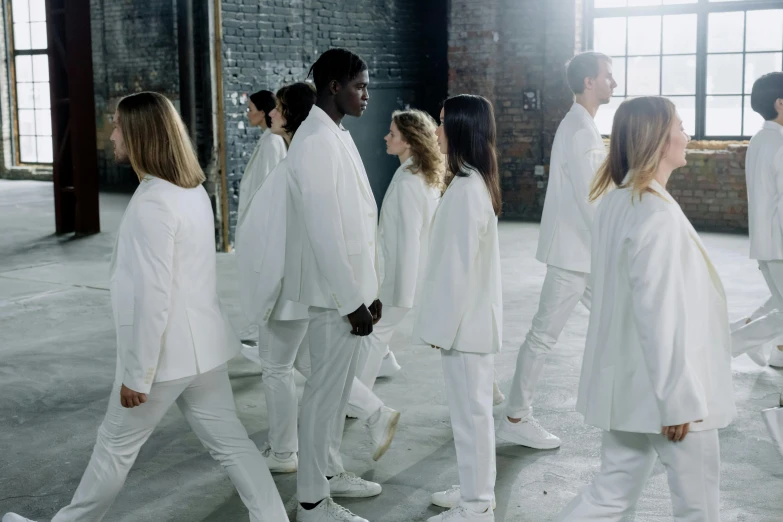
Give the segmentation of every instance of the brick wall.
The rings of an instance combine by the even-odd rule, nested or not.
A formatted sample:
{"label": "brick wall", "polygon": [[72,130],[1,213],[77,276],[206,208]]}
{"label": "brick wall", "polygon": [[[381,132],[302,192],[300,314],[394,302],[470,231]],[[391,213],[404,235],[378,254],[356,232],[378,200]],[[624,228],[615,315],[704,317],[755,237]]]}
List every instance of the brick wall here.
{"label": "brick wall", "polygon": [[[247,161],[260,134],[258,129],[248,127],[246,120],[246,95],[261,89],[275,90],[287,83],[304,80],[311,65],[320,53],[331,47],[347,47],[368,61],[371,80],[369,110],[360,120],[346,119],[361,152],[366,166],[377,162],[385,167],[368,172],[378,200],[395,168],[386,168],[383,158],[376,158],[386,131],[391,109],[412,105],[437,113],[437,106],[445,94],[446,74],[446,4],[444,0],[300,0],[224,0],[222,4],[224,85],[230,238],[233,242],[239,183]],[[378,146],[371,142],[360,142],[360,137],[366,133],[377,134]],[[389,114],[373,114],[382,104]]]}

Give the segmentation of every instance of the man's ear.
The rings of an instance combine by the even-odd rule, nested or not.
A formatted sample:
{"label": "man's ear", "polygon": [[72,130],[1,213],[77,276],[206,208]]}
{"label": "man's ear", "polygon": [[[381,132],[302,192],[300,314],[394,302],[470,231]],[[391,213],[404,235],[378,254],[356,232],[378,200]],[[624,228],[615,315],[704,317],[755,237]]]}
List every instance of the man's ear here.
{"label": "man's ear", "polygon": [[329,84],[329,90],[331,95],[336,95],[339,91],[341,87],[340,82],[336,80],[332,80]]}

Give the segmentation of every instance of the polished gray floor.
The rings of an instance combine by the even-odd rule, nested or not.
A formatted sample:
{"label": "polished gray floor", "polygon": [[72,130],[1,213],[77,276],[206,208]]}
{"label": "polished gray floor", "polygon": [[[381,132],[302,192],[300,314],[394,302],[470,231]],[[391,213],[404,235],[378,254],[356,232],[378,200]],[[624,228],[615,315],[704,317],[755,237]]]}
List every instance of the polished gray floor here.
{"label": "polished gray floor", "polygon": [[[115,345],[107,282],[107,271],[117,225],[129,196],[112,194],[101,195],[102,234],[80,240],[55,237],[51,184],[38,182],[0,181],[0,424],[0,514],[12,509],[38,521],[49,520],[71,497],[88,460],[114,374]],[[392,344],[404,371],[377,386],[379,396],[403,414],[395,443],[380,463],[371,462],[369,440],[360,423],[348,421],[343,447],[347,468],[384,485],[384,493],[375,499],[345,501],[344,505],[373,522],[422,521],[438,511],[429,505],[429,493],[457,483],[456,462],[437,351],[408,347],[411,323],[408,319]],[[573,411],[588,313],[580,307],[570,320],[548,365],[537,394],[537,414],[542,423],[565,441],[558,451],[537,451],[499,443],[496,521],[549,521],[597,471],[600,434]],[[247,513],[223,470],[208,455],[175,408],[170,411],[141,452],[128,480],[106,520],[119,522],[196,521],[222,522],[248,520]],[[757,367],[743,356],[735,362],[735,389],[740,416],[722,434],[722,510],[724,522],[779,522],[783,520],[783,460],[769,441],[758,411],[774,404],[783,385],[783,371]],[[517,352],[536,307],[545,267],[534,260],[537,224],[501,223],[504,288],[504,351],[497,359],[497,371],[503,390],[510,384]],[[732,318],[751,310],[768,296],[757,268],[747,257],[747,237],[704,233],[703,238],[725,283]],[[256,444],[265,442],[268,425],[258,368],[240,358],[229,364],[239,414]],[[639,503],[636,521],[647,522],[671,520],[669,495],[663,470],[658,466]],[[220,295],[238,330],[244,327],[238,307],[232,255],[219,255]],[[278,488],[293,516],[295,475],[276,476]]]}

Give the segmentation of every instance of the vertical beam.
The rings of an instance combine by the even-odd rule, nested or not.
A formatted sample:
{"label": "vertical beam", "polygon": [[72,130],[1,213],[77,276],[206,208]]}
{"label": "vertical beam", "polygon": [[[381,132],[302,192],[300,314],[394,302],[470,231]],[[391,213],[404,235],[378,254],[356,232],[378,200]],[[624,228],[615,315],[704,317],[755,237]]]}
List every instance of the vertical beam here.
{"label": "vertical beam", "polygon": [[224,93],[222,59],[222,0],[214,0],[213,4],[214,10],[214,29],[216,93],[217,128],[217,143],[220,174],[220,205],[222,228],[223,252],[230,252],[229,233],[229,218],[227,172],[226,143],[226,128],[224,104]]}
{"label": "vertical beam", "polygon": [[47,30],[49,53],[50,88],[54,160],[53,169],[53,183],[55,207],[56,233],[61,234],[74,232],[78,235],[94,234],[100,231],[98,191],[98,176],[91,40],[89,0],[46,0]]}
{"label": "vertical beam", "polygon": [[178,0],[177,20],[180,94],[180,111],[183,119],[188,128],[191,139],[195,146],[197,137],[196,98],[195,48],[194,29],[194,11],[193,0]]}

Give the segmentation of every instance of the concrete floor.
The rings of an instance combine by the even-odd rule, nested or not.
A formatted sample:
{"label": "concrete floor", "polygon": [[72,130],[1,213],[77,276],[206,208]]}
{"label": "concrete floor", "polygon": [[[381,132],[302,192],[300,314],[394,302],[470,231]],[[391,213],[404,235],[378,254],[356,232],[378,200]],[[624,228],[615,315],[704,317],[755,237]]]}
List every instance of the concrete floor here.
{"label": "concrete floor", "polygon": [[[0,514],[12,509],[40,521],[48,520],[70,499],[89,458],[113,378],[115,347],[106,274],[117,226],[129,195],[101,195],[102,234],[78,240],[55,237],[51,184],[37,182],[0,181],[0,357]],[[410,318],[392,342],[403,372],[377,386],[379,396],[403,414],[394,444],[385,457],[375,465],[369,458],[370,441],[359,423],[348,421],[343,447],[347,468],[384,485],[384,493],[376,499],[343,501],[346,506],[373,522],[421,521],[439,511],[429,505],[430,493],[457,483],[455,456],[437,351],[409,347]],[[497,446],[498,467],[496,521],[537,522],[549,520],[590,480],[598,465],[600,434],[573,411],[588,314],[580,307],[567,325],[539,387],[536,412],[542,423],[565,441],[558,451],[535,451],[502,443]],[[142,450],[122,492],[105,520],[124,522],[163,521],[247,521],[247,513],[227,477],[192,434],[178,410],[173,407]],[[769,441],[758,411],[775,403],[783,382],[780,370],[758,368],[744,356],[735,362],[735,389],[740,416],[722,434],[722,510],[724,522],[779,522],[783,520],[783,460]],[[513,374],[516,353],[535,312],[545,267],[534,260],[538,226],[524,223],[501,223],[505,313],[504,351],[496,361],[501,388],[507,389]],[[750,311],[769,294],[757,269],[747,257],[747,237],[703,233],[706,244],[727,288],[731,318]],[[256,444],[264,443],[268,426],[258,368],[239,357],[229,365],[239,414]],[[641,522],[671,521],[669,495],[663,470],[658,465],[639,503],[636,519]],[[237,329],[243,328],[230,255],[219,255],[219,291]],[[295,475],[277,475],[276,483],[293,519]]]}

